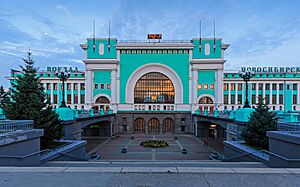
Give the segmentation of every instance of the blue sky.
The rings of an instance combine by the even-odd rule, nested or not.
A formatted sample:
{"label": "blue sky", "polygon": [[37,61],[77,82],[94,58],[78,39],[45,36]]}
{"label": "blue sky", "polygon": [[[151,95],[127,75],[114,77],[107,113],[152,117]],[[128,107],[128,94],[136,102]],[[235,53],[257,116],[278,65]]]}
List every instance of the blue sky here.
{"label": "blue sky", "polygon": [[18,70],[27,49],[31,48],[37,65],[42,69],[48,66],[76,66],[83,69],[83,62],[84,54],[78,45],[85,42],[85,37],[92,37],[92,21],[96,19],[96,37],[108,37],[108,20],[111,20],[111,36],[120,39],[145,39],[147,33],[162,33],[164,39],[190,39],[198,36],[199,20],[202,19],[203,37],[213,37],[213,20],[216,20],[217,37],[222,37],[224,42],[232,44],[225,54],[226,61],[225,69],[237,69],[241,66],[249,65],[256,66],[300,66],[300,54],[299,50],[300,40],[300,1],[292,0],[184,0],[93,0],[86,1],[74,0],[23,0],[0,0],[0,85],[9,86],[4,76],[9,75],[11,67]]}

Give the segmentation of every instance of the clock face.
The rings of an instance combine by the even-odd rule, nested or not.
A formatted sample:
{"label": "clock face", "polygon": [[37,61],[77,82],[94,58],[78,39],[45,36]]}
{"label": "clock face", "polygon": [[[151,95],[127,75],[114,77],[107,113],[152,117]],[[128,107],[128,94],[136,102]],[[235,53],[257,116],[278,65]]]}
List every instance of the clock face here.
{"label": "clock face", "polygon": [[148,39],[162,39],[162,34],[148,34]]}

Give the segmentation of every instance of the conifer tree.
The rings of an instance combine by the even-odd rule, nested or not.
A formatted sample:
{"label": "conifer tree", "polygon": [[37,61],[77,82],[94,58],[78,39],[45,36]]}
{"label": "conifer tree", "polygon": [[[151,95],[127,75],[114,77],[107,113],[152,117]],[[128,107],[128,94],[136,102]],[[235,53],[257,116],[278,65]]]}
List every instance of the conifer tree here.
{"label": "conifer tree", "polygon": [[30,50],[27,54],[27,58],[23,60],[26,66],[20,66],[22,70],[20,75],[16,76],[14,81],[9,95],[11,101],[7,102],[3,102],[3,109],[5,114],[8,119],[15,120],[34,120],[34,128],[44,129],[44,135],[41,139],[41,148],[51,148],[53,144],[53,140],[60,139],[63,135],[63,131],[62,127],[61,122],[58,118],[58,116],[52,108],[49,101],[48,101],[43,87],[40,82],[39,78],[36,76],[37,70],[34,66],[34,62]]}
{"label": "conifer tree", "polygon": [[268,131],[272,131],[276,130],[277,124],[277,120],[276,113],[273,113],[269,111],[269,107],[265,104],[263,99],[259,97],[259,101],[255,110],[250,116],[249,122],[246,125],[241,134],[244,139],[246,144],[252,146],[259,147],[264,149],[268,149],[268,145],[269,140],[265,133]]}

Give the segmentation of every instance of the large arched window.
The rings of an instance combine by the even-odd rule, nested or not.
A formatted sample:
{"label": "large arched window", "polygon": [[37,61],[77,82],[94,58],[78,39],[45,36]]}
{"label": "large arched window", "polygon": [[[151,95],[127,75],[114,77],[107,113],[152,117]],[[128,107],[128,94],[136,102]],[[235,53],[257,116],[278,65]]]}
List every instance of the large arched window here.
{"label": "large arched window", "polygon": [[148,129],[149,133],[158,133],[159,131],[159,124],[160,124],[158,119],[156,118],[151,118],[148,122]]}
{"label": "large arched window", "polygon": [[110,103],[108,98],[104,96],[101,96],[97,98],[95,102],[97,104],[103,104],[104,103],[109,104]]}
{"label": "large arched window", "polygon": [[174,100],[175,90],[172,82],[168,77],[161,73],[156,72],[152,72],[144,75],[138,80],[135,86],[134,91],[134,102],[137,103],[174,103]]}
{"label": "large arched window", "polygon": [[134,125],[134,131],[136,132],[140,132],[144,133],[144,128],[145,122],[143,118],[137,118],[136,120],[135,118]]}
{"label": "large arched window", "polygon": [[202,97],[199,101],[199,104],[213,104],[213,100],[209,97],[205,96],[206,97]]}

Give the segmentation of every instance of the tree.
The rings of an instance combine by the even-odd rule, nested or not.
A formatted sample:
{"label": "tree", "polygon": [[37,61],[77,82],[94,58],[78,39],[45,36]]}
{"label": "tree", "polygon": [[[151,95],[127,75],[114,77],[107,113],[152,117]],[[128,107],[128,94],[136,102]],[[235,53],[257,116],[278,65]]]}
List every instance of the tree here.
{"label": "tree", "polygon": [[264,149],[268,149],[268,145],[269,140],[265,133],[268,131],[272,131],[276,130],[277,124],[277,120],[276,113],[271,112],[269,111],[269,107],[265,104],[263,99],[259,97],[259,101],[255,110],[250,116],[249,122],[246,125],[241,134],[244,139],[246,144],[252,146],[259,147]]}
{"label": "tree", "polygon": [[3,104],[1,104],[5,102],[8,101],[8,93],[5,91],[3,86],[0,86],[0,107],[1,109]]}
{"label": "tree", "polygon": [[58,116],[52,108],[49,101],[47,100],[46,95],[38,77],[36,76],[37,70],[34,66],[34,62],[30,50],[27,54],[27,58],[23,59],[25,66],[20,66],[22,70],[20,75],[16,76],[10,92],[9,94],[10,100],[9,102],[3,102],[3,109],[5,114],[8,119],[17,120],[34,120],[34,128],[44,129],[44,135],[41,139],[41,148],[50,148],[53,144],[55,139],[60,139],[63,135],[63,131],[62,127],[61,122],[58,118]]}

